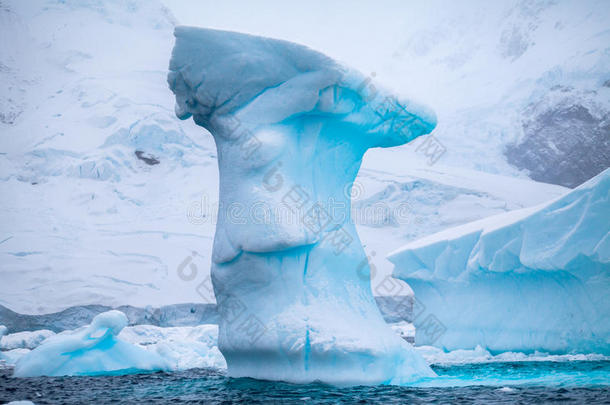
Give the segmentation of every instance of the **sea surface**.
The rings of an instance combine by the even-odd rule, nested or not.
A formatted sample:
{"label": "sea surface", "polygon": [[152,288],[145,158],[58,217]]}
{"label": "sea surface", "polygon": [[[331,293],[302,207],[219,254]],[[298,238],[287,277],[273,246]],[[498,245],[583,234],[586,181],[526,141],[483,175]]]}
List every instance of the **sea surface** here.
{"label": "sea surface", "polygon": [[0,369],[0,403],[18,400],[29,400],[37,404],[81,404],[94,402],[98,404],[146,403],[150,404],[187,403],[218,404],[241,403],[266,404],[272,403],[285,404],[318,403],[322,404],[349,403],[374,403],[379,404],[412,403],[490,404],[495,403],[541,403],[610,404],[610,360],[599,361],[529,362],[501,362],[443,365],[432,365],[439,378],[419,382],[413,387],[381,386],[364,386],[341,388],[317,383],[302,385],[246,379],[234,379],[226,377],[223,371],[204,369],[192,369],[187,371],[105,376],[13,378],[11,369]]}

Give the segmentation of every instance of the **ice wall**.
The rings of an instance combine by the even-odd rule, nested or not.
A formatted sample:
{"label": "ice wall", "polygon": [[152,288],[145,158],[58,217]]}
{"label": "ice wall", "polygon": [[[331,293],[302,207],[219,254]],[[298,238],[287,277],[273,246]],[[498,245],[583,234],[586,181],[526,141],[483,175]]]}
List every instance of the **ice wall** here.
{"label": "ice wall", "polygon": [[548,203],[491,217],[442,232],[411,243],[389,255],[389,260],[395,264],[394,276],[407,281],[414,291],[420,312],[426,311],[438,320],[443,334],[429,333],[429,323],[416,331],[416,344],[433,344],[448,350],[473,348],[480,345],[492,351],[545,351],[558,353],[585,352],[610,353],[610,302],[607,298],[610,282],[610,168],[563,196]]}
{"label": "ice wall", "polygon": [[178,26],[168,79],[169,84],[176,97],[176,115],[184,120],[192,116],[196,123],[210,131],[216,141],[220,176],[220,204],[213,252],[212,279],[220,316],[219,347],[225,357],[230,375],[298,382],[319,380],[333,384],[405,383],[434,374],[422,358],[386,326],[371,294],[370,270],[350,216],[350,190],[367,148],[399,146],[435,128],[435,114],[411,102],[402,102],[370,84],[370,79],[343,67],[322,54],[293,43],[229,32]]}
{"label": "ice wall", "polygon": [[35,349],[20,358],[15,367],[13,374],[17,377],[111,374],[143,371],[162,370],[170,368],[168,363],[157,354],[121,340],[116,337],[127,324],[127,317],[120,311],[112,310],[96,316],[90,325],[81,329],[52,336]]}

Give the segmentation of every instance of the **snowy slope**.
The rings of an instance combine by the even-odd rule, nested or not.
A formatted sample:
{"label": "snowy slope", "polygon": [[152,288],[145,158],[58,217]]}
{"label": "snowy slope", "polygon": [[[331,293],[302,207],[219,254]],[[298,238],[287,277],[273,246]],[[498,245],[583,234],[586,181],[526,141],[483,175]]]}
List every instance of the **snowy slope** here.
{"label": "snowy slope", "polygon": [[[164,304],[182,300],[197,301],[195,291],[183,292],[174,268],[189,254],[212,239],[213,226],[189,227],[185,213],[188,200],[196,199],[202,187],[216,188],[217,174],[213,142],[199,130],[178,121],[173,115],[173,102],[165,80],[174,22],[169,12],[158,2],[15,2],[3,6],[2,15],[6,39],[2,49],[2,84],[20,97],[14,123],[2,123],[1,187],[2,259],[2,302],[22,312],[46,312],[81,303],[103,303],[113,305],[123,302]],[[136,156],[136,150],[161,162],[151,166]]]}
{"label": "snowy slope", "polygon": [[[176,20],[160,1],[10,1],[0,3],[0,194],[0,304],[22,313],[45,313],[83,304],[158,306],[184,302],[211,302],[208,275],[218,192],[216,150],[210,135],[190,122],[176,120],[166,78]],[[538,80],[557,66],[570,84],[582,76],[593,86],[606,71],[608,34],[604,29],[605,2],[588,2],[572,11],[566,4],[543,6],[532,25],[518,16],[525,3],[507,3],[498,9],[483,6],[478,14],[467,15],[477,4],[461,8],[396,3],[383,8],[356,4],[346,8],[338,3],[322,7],[268,3],[275,13],[258,13],[247,4],[209,2],[197,4],[166,2],[181,23],[250,32],[304,43],[376,76],[372,79],[401,94],[414,94],[439,112],[439,128],[433,133],[447,151],[432,165],[419,143],[397,148],[368,152],[352,194],[357,228],[374,270],[373,292],[384,293],[378,287],[392,269],[385,255],[413,239],[472,220],[542,202],[560,195],[565,188],[528,181],[524,173],[510,166],[503,154],[504,146],[522,136],[520,121],[509,114],[531,103],[535,88],[542,96],[553,81]],[[503,55],[502,33],[514,25],[530,42],[520,57]],[[558,51],[554,44],[554,20],[562,21],[561,35],[572,38]],[[367,23],[376,29],[362,30]]]}

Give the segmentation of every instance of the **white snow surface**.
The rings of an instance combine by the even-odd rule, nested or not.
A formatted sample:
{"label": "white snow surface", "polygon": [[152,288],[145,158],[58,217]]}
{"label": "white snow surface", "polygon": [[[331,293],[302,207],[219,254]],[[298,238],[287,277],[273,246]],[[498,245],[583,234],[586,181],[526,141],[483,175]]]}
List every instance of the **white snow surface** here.
{"label": "white snow surface", "polygon": [[[610,168],[563,196],[543,204],[494,216],[446,230],[410,243],[389,255],[389,260],[395,264],[394,276],[407,282],[414,291],[418,306],[433,316],[439,333],[430,333],[430,329],[422,325],[416,335],[416,344],[431,344],[448,350],[465,349],[480,345],[494,351],[544,351],[558,353],[581,352],[610,353],[610,304],[607,299],[610,276]],[[421,321],[424,325],[431,326],[430,322]]]}

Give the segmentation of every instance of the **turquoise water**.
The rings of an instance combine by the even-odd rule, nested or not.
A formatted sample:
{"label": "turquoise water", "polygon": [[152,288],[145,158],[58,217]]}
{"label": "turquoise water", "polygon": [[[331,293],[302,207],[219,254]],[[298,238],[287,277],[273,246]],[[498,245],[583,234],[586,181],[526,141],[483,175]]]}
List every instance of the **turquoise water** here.
{"label": "turquoise water", "polygon": [[428,403],[538,403],[562,401],[572,403],[610,403],[610,361],[536,362],[502,362],[433,366],[439,377],[428,381],[423,381],[412,387],[381,386],[340,388],[321,384],[297,385],[279,382],[269,382],[250,379],[230,379],[217,370],[195,369],[181,372],[89,377],[68,377],[12,378],[10,370],[0,370],[0,403],[16,400],[28,399],[38,404],[115,403],[258,403]]}

